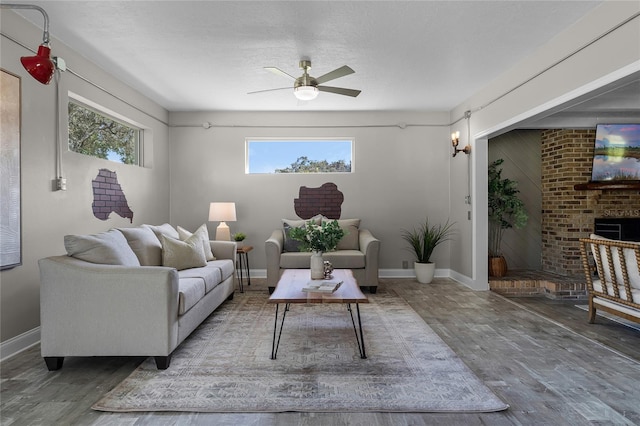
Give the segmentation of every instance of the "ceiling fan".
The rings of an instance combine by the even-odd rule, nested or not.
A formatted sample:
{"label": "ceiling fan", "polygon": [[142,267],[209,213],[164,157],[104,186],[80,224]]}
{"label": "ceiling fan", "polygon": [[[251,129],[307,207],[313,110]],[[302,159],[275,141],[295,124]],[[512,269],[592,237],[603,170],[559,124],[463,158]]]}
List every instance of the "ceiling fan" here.
{"label": "ceiling fan", "polygon": [[[356,72],[348,66],[343,66],[316,78],[309,75],[309,71],[311,68],[311,60],[300,60],[299,67],[304,71],[301,77],[296,78],[276,67],[265,67],[264,69],[274,73],[294,80],[294,94],[298,99],[307,101],[315,99],[320,91],[333,93],[347,96],[356,97],[362,92],[358,90],[344,88],[327,86],[320,85],[327,82]],[[270,89],[249,92],[248,94],[260,93],[271,91],[292,89],[290,87]]]}

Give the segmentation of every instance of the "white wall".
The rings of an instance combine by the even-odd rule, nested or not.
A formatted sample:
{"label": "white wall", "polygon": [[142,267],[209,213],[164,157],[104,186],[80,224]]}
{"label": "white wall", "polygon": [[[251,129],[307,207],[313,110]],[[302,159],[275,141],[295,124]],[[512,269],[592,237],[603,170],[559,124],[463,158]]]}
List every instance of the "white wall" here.
{"label": "white wall", "polygon": [[[373,113],[359,112],[315,113],[293,112],[271,113],[171,112],[171,126],[192,124],[196,127],[172,127],[170,131],[171,147],[171,223],[194,229],[207,220],[208,205],[212,201],[236,201],[238,221],[230,224],[231,232],[243,231],[249,236],[245,243],[255,246],[249,257],[252,269],[265,269],[264,242],[274,229],[281,228],[281,218],[296,218],[293,201],[298,195],[300,186],[317,187],[326,182],[334,182],[343,193],[342,218],[360,218],[362,227],[369,228],[381,242],[380,267],[384,269],[401,269],[403,259],[413,261],[411,254],[405,250],[400,236],[401,228],[417,226],[428,215],[433,223],[444,222],[449,216],[449,133],[446,113]],[[246,137],[351,137],[355,139],[354,174],[274,175],[245,175],[245,141]],[[437,248],[434,256],[438,269],[449,267],[448,246]],[[219,125],[237,126],[205,129],[199,124],[207,121]],[[403,130],[396,125],[402,122],[412,124],[437,124],[433,126],[408,126]],[[213,236],[217,223],[211,223],[209,229]],[[390,127],[369,127],[386,124]]]}
{"label": "white wall", "polygon": [[[517,123],[527,118],[539,115],[550,109],[640,70],[640,16],[640,2],[608,1],[595,9],[589,14],[473,96],[451,111],[452,121],[462,117],[465,111],[471,111],[470,130],[473,152],[471,156],[473,199],[472,209],[473,225],[454,246],[462,255],[452,257],[453,275],[473,288],[488,290],[487,262],[486,176],[487,164],[487,137],[497,135],[517,127]],[[452,160],[450,179],[452,190],[451,216],[460,222],[468,209],[460,192],[467,184],[468,177],[463,163],[456,158]],[[458,130],[466,136],[466,119],[452,126],[452,131]]]}
{"label": "white wall", "polygon": [[[52,181],[56,176],[56,122],[55,107],[56,84],[42,85],[25,72],[20,62],[20,57],[33,55],[29,51],[3,36],[0,40],[1,68],[21,76],[22,88],[21,165],[22,185],[22,266],[0,272],[0,286],[1,335],[4,356],[7,341],[31,333],[36,337],[40,319],[38,258],[65,253],[62,237],[66,234],[101,232],[112,227],[131,226],[130,222],[112,213],[109,220],[103,221],[93,217],[91,206],[93,199],[91,183],[101,167],[115,171],[134,215],[134,224],[169,221],[169,190],[168,137],[167,126],[93,87],[67,72],[60,79],[63,130],[66,135],[66,118],[67,92],[72,91],[129,117],[149,129],[152,137],[147,139],[147,167],[128,166],[69,152],[65,141],[62,157],[63,174],[69,182],[67,191],[52,191]],[[54,38],[51,43],[53,55],[65,58],[68,67],[121,97],[130,103],[167,122],[169,113],[159,107],[71,51]],[[41,41],[42,32],[11,11],[3,9],[1,16],[1,32],[35,49]]]}

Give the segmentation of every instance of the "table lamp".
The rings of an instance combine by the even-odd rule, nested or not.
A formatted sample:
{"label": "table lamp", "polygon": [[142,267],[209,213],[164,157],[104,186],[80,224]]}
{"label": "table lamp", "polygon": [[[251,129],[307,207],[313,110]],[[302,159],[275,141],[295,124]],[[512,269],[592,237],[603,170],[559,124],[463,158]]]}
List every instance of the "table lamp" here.
{"label": "table lamp", "polygon": [[224,222],[229,221],[236,221],[236,211],[234,202],[210,202],[209,217],[209,221],[220,221],[220,223],[216,229],[216,240],[230,241],[231,239],[230,231],[228,225]]}

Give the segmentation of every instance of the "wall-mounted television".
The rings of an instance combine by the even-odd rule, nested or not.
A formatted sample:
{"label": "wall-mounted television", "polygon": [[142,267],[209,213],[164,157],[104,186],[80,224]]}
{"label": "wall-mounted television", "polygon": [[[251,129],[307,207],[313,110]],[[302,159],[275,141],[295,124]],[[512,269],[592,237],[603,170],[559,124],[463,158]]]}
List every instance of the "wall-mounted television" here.
{"label": "wall-mounted television", "polygon": [[598,124],[596,130],[595,145],[591,180],[595,182],[608,181],[640,181],[640,124]]}

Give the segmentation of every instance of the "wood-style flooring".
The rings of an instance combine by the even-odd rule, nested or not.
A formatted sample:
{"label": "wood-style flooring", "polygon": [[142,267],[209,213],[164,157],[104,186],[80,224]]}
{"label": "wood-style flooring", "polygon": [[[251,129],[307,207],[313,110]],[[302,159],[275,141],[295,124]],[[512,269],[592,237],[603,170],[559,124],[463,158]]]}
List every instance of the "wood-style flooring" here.
{"label": "wood-style flooring", "polygon": [[[561,302],[540,298],[506,298],[491,292],[475,292],[449,279],[436,279],[432,284],[424,285],[409,279],[383,279],[378,291],[394,292],[406,299],[430,326],[493,391],[511,407],[500,413],[441,414],[419,413],[252,413],[234,414],[192,413],[104,413],[91,410],[91,405],[131,373],[143,359],[121,357],[67,358],[61,371],[48,372],[36,346],[1,363],[0,425],[380,425],[640,425],[640,331],[600,317],[596,324],[587,324],[587,313],[575,307],[575,302]],[[252,279],[252,285],[244,291],[266,291],[263,280]]]}

